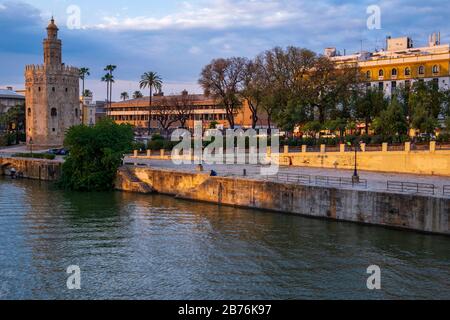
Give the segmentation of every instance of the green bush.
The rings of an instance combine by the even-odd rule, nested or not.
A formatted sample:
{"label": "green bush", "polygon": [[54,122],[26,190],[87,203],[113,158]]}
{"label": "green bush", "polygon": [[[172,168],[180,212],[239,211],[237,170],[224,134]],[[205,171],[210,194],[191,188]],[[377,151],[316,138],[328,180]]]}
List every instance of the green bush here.
{"label": "green bush", "polygon": [[105,118],[92,127],[83,125],[71,127],[68,131],[65,138],[64,144],[66,148],[70,149],[70,153],[63,165],[60,185],[64,188],[77,191],[101,191],[112,190],[114,187],[114,182],[118,168],[122,162],[124,154],[131,149],[133,140],[133,131],[131,126],[122,124],[118,125],[109,119]]}
{"label": "green bush", "polygon": [[157,139],[159,140],[154,140],[150,141],[148,145],[148,149],[153,150],[151,151],[159,150],[163,149],[165,141],[163,140]]}
{"label": "green bush", "polygon": [[17,153],[12,155],[14,156],[12,157],[29,158],[42,159],[53,160],[55,159],[55,155],[51,154],[33,153],[34,154],[28,153]]}

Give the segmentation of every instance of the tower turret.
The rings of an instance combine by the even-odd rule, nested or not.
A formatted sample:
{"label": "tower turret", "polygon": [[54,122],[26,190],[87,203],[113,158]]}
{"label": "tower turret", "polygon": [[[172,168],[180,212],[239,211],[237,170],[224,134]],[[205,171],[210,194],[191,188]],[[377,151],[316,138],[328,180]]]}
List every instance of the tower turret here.
{"label": "tower turret", "polygon": [[55,23],[54,19],[52,18],[47,28],[47,39],[44,39],[44,64],[47,65],[57,66],[61,66],[62,62],[62,45],[61,40],[58,39],[58,28]]}

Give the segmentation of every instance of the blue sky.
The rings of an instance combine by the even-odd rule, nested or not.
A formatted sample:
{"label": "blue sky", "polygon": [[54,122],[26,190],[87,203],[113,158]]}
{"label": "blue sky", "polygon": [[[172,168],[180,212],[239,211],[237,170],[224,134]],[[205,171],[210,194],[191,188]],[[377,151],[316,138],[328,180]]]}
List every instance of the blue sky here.
{"label": "blue sky", "polygon": [[[131,1],[113,0],[50,0],[6,1],[0,0],[0,26],[2,33],[0,44],[0,87],[10,85],[23,88],[23,65],[42,62],[42,41],[49,18],[54,14],[63,42],[63,59],[66,64],[91,68],[91,76],[86,86],[93,91],[96,99],[104,99],[106,89],[98,80],[103,74],[103,67],[108,64],[117,64],[115,95],[117,99],[120,92],[138,90],[137,81],[144,71],[157,71],[165,81],[164,89],[165,93],[177,93],[185,88],[192,92],[200,92],[197,80],[202,67],[215,57],[241,56],[252,57],[262,51],[277,46],[293,45],[308,48],[321,53],[325,47],[335,47],[348,53],[359,51],[362,43],[364,51],[383,47],[385,36],[409,35],[414,39],[416,46],[425,45],[428,34],[441,30],[443,43],[448,43],[450,39],[448,16],[450,12],[450,2],[442,0],[383,0],[379,1],[321,0],[203,0],[189,1],[135,0]],[[369,5],[378,5],[381,10],[381,30],[369,30],[366,23],[368,16],[366,10]],[[66,12],[73,4],[80,9],[80,29],[69,29],[66,24],[71,15]]]}

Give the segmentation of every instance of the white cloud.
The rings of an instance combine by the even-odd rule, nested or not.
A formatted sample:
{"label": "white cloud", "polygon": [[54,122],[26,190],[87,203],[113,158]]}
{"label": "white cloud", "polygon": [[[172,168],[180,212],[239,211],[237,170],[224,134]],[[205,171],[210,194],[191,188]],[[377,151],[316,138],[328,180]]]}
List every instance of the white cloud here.
{"label": "white cloud", "polygon": [[103,18],[104,22],[93,26],[94,28],[120,30],[133,30],[194,29],[198,28],[221,29],[232,27],[245,26],[249,26],[265,28],[283,25],[300,17],[298,11],[290,10],[291,1],[283,2],[272,0],[247,1],[243,0],[214,0],[195,6],[185,2],[181,5],[182,10],[162,17],[154,17],[144,16],[132,17],[106,16]]}

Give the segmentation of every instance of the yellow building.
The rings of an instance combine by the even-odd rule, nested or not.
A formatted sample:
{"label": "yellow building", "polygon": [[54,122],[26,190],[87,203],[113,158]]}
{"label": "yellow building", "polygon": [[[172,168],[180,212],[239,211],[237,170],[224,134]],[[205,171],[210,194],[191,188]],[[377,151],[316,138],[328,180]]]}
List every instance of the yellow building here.
{"label": "yellow building", "polygon": [[386,50],[375,52],[362,52],[351,55],[347,55],[341,56],[337,54],[335,48],[326,48],[325,55],[338,64],[356,64],[360,69],[367,83],[366,85],[384,90],[389,97],[395,89],[401,85],[410,86],[416,81],[435,81],[441,89],[448,89],[450,78],[450,44],[440,45],[440,34],[434,34],[429,37],[427,47],[423,47],[415,48],[411,39],[407,37],[395,38],[388,38],[386,42]]}

